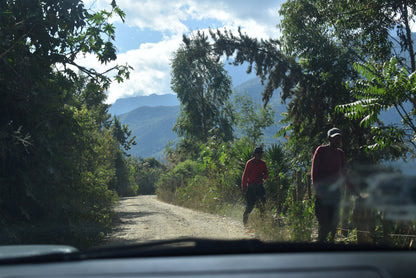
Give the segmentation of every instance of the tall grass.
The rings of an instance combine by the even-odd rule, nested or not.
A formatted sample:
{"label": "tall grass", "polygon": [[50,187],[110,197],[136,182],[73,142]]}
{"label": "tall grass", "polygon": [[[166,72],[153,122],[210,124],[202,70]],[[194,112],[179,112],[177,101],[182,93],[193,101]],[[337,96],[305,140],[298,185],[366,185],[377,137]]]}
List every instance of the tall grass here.
{"label": "tall grass", "polygon": [[[241,177],[247,160],[252,157],[253,147],[249,142],[240,141],[231,146],[212,144],[208,144],[201,147],[201,158],[196,161],[187,160],[179,163],[159,179],[157,192],[158,198],[164,201],[196,210],[223,215],[241,221],[245,206],[244,196],[241,191]],[[269,166],[270,176],[265,185],[267,194],[267,203],[264,214],[260,215],[256,208],[250,215],[248,229],[254,230],[257,238],[267,241],[285,241],[289,240],[302,241],[311,240],[312,234],[314,217],[311,202],[305,199],[294,189],[300,186],[290,185],[289,168],[285,160],[283,150],[280,146],[275,145],[267,149],[264,157]]]}
{"label": "tall grass", "polygon": [[[242,217],[245,205],[244,198],[240,188],[242,175],[246,161],[252,156],[253,145],[243,140],[237,141],[232,144],[218,143],[213,140],[202,146],[200,157],[195,160],[188,160],[178,163],[167,173],[162,175],[158,183],[157,195],[161,200],[197,210],[229,216],[242,222]],[[310,175],[308,169],[295,168],[282,146],[272,145],[266,149],[264,157],[269,169],[269,177],[264,184],[266,191],[267,204],[264,213],[260,214],[256,207],[249,217],[248,228],[254,231],[257,238],[266,241],[289,241],[308,242],[317,240],[318,225],[314,212],[314,197],[311,191]],[[366,243],[381,244],[403,248],[416,248],[414,242],[416,227],[415,221],[408,223],[387,221],[382,211],[374,209],[362,220],[366,225]],[[360,243],[363,234],[354,216],[354,204],[346,197],[341,210],[341,219],[338,232],[335,239],[337,243]]]}

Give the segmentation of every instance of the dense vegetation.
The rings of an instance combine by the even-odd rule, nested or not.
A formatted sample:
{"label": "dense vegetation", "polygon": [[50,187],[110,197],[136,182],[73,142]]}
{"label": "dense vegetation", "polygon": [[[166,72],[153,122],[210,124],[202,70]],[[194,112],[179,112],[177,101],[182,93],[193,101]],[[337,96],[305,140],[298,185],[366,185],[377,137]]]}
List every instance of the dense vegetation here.
{"label": "dense vegetation", "polygon": [[[368,184],[358,171],[367,171],[364,175],[374,174],[382,166],[384,161],[414,156],[415,116],[415,55],[410,27],[415,18],[415,5],[405,1],[339,1],[291,0],[283,4],[280,11],[282,20],[279,26],[283,36],[279,39],[259,40],[249,37],[240,31],[236,34],[226,30],[211,30],[209,36],[199,32],[184,39],[182,45],[174,55],[172,66],[172,88],[181,98],[182,114],[174,130],[183,137],[175,149],[168,149],[167,156],[172,165],[169,172],[158,181],[158,194],[160,198],[183,205],[223,213],[235,204],[241,204],[240,180],[245,161],[250,157],[254,146],[262,143],[260,133],[268,123],[267,109],[260,113],[253,113],[246,109],[229,111],[226,93],[228,84],[220,69],[222,56],[236,65],[249,64],[248,72],[254,71],[266,84],[263,96],[265,110],[275,90],[281,88],[281,101],[287,105],[287,112],[282,122],[286,126],[277,133],[287,139],[285,144],[267,145],[266,159],[272,176],[266,183],[270,213],[257,223],[252,223],[266,239],[288,239],[288,234],[280,233],[285,228],[292,240],[311,240],[316,226],[310,180],[311,161],[315,148],[326,141],[326,131],[335,125],[344,131],[343,148],[347,156],[350,173],[359,191],[365,196]],[[374,209],[357,216],[351,211],[355,200],[346,195],[342,215],[342,240],[356,242],[358,236],[360,242],[387,243],[409,247],[413,246],[413,236],[398,236],[391,238],[391,234],[403,233],[407,235],[415,233],[415,223],[407,221],[392,221],[386,218],[383,210]],[[208,110],[195,104],[194,96],[201,100],[215,94],[215,82],[219,82],[216,110]],[[395,124],[383,123],[379,115],[386,110],[398,113],[403,121]],[[230,126],[250,127],[240,138],[228,136]],[[213,122],[206,130],[199,119],[204,119]],[[250,106],[249,102],[240,99],[240,105]],[[362,237],[363,229],[372,236]],[[367,227],[361,226],[364,215]],[[241,209],[235,215],[241,215]]]}
{"label": "dense vegetation", "polygon": [[[82,1],[55,1],[0,1],[0,96],[0,244],[54,243],[69,244],[82,248],[90,245],[100,239],[111,224],[112,208],[120,195],[137,194],[134,168],[125,153],[135,141],[130,136],[130,131],[116,118],[111,119],[107,111],[105,91],[112,80],[106,75],[76,64],[76,56],[93,54],[104,64],[116,59],[114,43],[114,26],[108,21],[111,16],[125,16],[113,1],[110,11],[91,12],[84,8]],[[125,65],[107,69],[115,74],[115,79],[120,82],[128,76],[129,67]]]}
{"label": "dense vegetation", "polygon": [[[415,155],[415,55],[410,25],[415,19],[416,5],[403,1],[355,1],[291,0],[281,5],[281,38],[259,41],[244,34],[218,30],[205,34],[199,32],[189,37],[185,36],[172,61],[172,87],[181,103],[181,111],[173,130],[181,137],[177,145],[166,149],[166,166],[153,158],[132,158],[125,154],[135,142],[130,130],[108,114],[105,92],[111,82],[109,75],[113,71],[115,81],[121,82],[129,76],[130,67],[126,65],[109,68],[104,73],[76,64],[78,55],[94,55],[104,65],[116,59],[114,26],[109,22],[112,16],[125,17],[113,0],[110,11],[91,12],[84,7],[81,1],[0,1],[0,205],[0,244],[37,243],[64,243],[84,248],[98,241],[111,226],[112,209],[119,196],[157,193],[161,199],[190,207],[241,217],[242,196],[240,186],[242,171],[255,146],[262,143],[264,129],[273,123],[274,113],[267,105],[277,87],[281,89],[281,100],[288,107],[282,123],[286,126],[277,133],[286,143],[267,144],[265,158],[271,174],[265,185],[268,197],[267,212],[263,217],[253,214],[250,221],[262,238],[269,240],[312,240],[316,226],[309,173],[314,149],[326,139],[326,130],[335,125],[344,131],[344,147],[352,176],[357,172],[358,165],[380,166],[386,160],[411,157]],[[352,206],[346,205],[342,212],[342,226],[347,231],[337,238],[351,243],[361,239],[359,228],[371,232],[366,242],[394,244],[403,247],[413,247],[413,237],[401,237],[396,234],[415,235],[415,222],[393,221],[386,218],[382,210],[367,210],[366,227],[360,226],[359,216],[352,214]],[[236,65],[247,64],[266,85],[263,94],[264,108],[257,107],[250,98],[240,97],[231,101],[231,81],[221,62],[223,56]],[[385,110],[395,111],[404,121],[400,124],[391,125],[381,122],[379,116]],[[363,180],[355,179],[358,189],[365,194],[368,185]],[[235,134],[234,128],[239,128],[242,134]]]}

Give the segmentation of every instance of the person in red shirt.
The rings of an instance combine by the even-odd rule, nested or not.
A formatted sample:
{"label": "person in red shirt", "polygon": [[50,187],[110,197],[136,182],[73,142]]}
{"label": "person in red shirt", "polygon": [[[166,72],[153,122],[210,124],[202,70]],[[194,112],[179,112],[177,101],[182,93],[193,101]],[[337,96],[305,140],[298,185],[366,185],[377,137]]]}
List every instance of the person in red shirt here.
{"label": "person in red shirt", "polygon": [[263,185],[264,180],[268,178],[268,171],[266,163],[262,159],[263,150],[262,147],[257,147],[253,152],[254,157],[248,160],[246,164],[241,183],[243,194],[245,195],[246,203],[246,207],[243,216],[243,222],[246,226],[248,219],[249,215],[258,201],[260,202],[260,208],[263,212],[265,200],[265,189]]}
{"label": "person in red shirt", "polygon": [[337,128],[332,128],[327,133],[329,144],[319,146],[314,153],[311,172],[312,182],[316,199],[315,204],[315,213],[319,223],[318,237],[319,241],[326,241],[329,235],[332,242],[334,239],[339,219],[339,207],[341,196],[341,187],[345,182],[350,189],[353,189],[347,178],[346,169],[345,155],[343,151],[340,147],[342,142],[342,138],[341,131]]}

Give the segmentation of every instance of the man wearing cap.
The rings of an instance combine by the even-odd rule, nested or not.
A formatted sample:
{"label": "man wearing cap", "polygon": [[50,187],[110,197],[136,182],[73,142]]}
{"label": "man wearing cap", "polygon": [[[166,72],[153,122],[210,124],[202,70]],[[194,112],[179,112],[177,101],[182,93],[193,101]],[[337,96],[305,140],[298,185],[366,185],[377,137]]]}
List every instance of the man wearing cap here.
{"label": "man wearing cap", "polygon": [[244,172],[242,178],[242,190],[246,200],[246,207],[243,216],[243,222],[245,226],[248,220],[248,216],[253,209],[257,201],[260,201],[260,208],[263,212],[265,200],[265,189],[263,185],[264,180],[268,178],[268,171],[266,163],[262,159],[263,150],[261,146],[254,149],[253,155],[254,157],[248,160],[246,164]]}
{"label": "man wearing cap", "polygon": [[319,228],[318,237],[319,241],[326,241],[329,234],[330,236],[330,241],[333,241],[335,236],[339,219],[339,205],[341,197],[341,187],[345,181],[350,188],[352,188],[346,177],[346,168],[345,155],[343,151],[340,147],[342,142],[342,136],[341,131],[337,128],[331,128],[327,133],[328,145],[322,145],[317,148],[313,157],[311,173],[313,186],[316,198],[315,207],[315,213],[319,223]]}

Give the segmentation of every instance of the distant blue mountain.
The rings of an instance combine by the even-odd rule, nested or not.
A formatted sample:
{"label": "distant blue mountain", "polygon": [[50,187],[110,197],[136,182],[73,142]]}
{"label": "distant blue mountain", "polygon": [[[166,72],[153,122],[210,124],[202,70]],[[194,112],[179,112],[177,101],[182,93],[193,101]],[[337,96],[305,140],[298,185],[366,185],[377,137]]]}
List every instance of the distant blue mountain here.
{"label": "distant blue mountain", "polygon": [[129,152],[133,156],[146,158],[147,157],[154,157],[158,159],[162,158],[164,149],[168,142],[176,140],[178,136],[172,130],[180,110],[179,105],[175,106],[160,106],[156,107],[144,106],[135,109],[119,116],[120,120],[123,124],[127,124],[132,131],[132,136],[136,136],[135,140],[137,144],[130,149]]}
{"label": "distant blue mountain", "polygon": [[[154,107],[161,106],[172,106],[181,105],[176,95],[177,94],[171,93],[158,95],[154,94],[146,96],[139,96],[123,98],[117,100],[109,109],[109,113],[113,115],[120,115],[131,111],[139,107],[144,106]],[[252,83],[259,79],[253,74],[255,73],[247,74],[246,71],[248,65],[238,66],[230,65],[226,63],[224,67],[232,79],[233,84],[243,84],[238,87],[245,86],[243,85],[248,79]]]}
{"label": "distant blue mountain", "polygon": [[[119,99],[110,109],[110,113],[118,116],[123,124],[127,124],[132,131],[132,135],[136,137],[137,145],[132,147],[129,151],[130,154],[137,157],[155,157],[159,159],[163,157],[163,151],[168,142],[177,140],[177,136],[172,130],[180,110],[179,103],[175,95],[153,95],[149,96],[134,97],[123,99]],[[236,87],[233,91],[233,95],[240,94],[246,94],[250,96],[256,104],[262,104],[261,97],[261,93],[265,89],[258,78],[253,78]],[[284,105],[280,104],[280,99],[277,90],[270,103],[276,110],[276,119],[278,122],[281,118],[280,114],[286,110]],[[273,136],[281,127],[277,124],[268,128],[264,132],[265,144],[276,142]]]}
{"label": "distant blue mountain", "polygon": [[120,115],[131,111],[139,107],[146,106],[152,107],[161,106],[176,106],[180,104],[179,100],[177,99],[176,95],[172,94],[168,94],[160,95],[153,94],[148,96],[141,96],[131,97],[119,99],[109,108],[109,113],[113,115]]}

